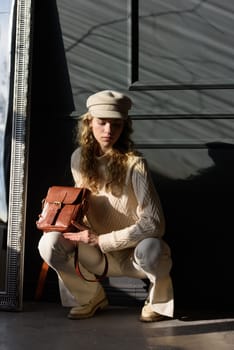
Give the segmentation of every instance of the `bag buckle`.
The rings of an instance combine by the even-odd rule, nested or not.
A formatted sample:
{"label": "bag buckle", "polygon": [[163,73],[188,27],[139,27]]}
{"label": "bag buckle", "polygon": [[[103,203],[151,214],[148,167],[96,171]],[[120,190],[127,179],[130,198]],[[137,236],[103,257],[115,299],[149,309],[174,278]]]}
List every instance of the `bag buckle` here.
{"label": "bag buckle", "polygon": [[55,201],[51,203],[54,204],[58,206],[60,208],[58,208],[59,210],[62,206],[62,203],[59,201]]}

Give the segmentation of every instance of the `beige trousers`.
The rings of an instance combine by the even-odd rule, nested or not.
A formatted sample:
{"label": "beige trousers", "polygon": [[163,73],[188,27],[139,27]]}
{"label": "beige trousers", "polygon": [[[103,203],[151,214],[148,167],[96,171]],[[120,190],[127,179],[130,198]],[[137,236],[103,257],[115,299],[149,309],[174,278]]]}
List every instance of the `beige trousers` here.
{"label": "beige trousers", "polygon": [[[151,286],[147,300],[152,306],[153,310],[160,314],[172,317],[174,309],[173,289],[170,274],[171,264],[170,249],[164,241],[156,238],[146,238],[139,243],[135,248],[126,249],[107,253],[108,265],[108,271],[107,276],[111,277],[120,276],[124,276],[142,279],[148,278],[151,283]],[[41,257],[58,273],[61,301],[63,306],[68,306],[83,305],[88,303],[102,286],[99,282],[88,282],[78,276],[75,271],[74,266],[74,245],[68,240],[64,239],[62,235],[58,232],[52,232],[42,235],[38,246]],[[88,279],[94,279],[96,275],[102,274],[104,267],[104,259],[102,254],[98,248],[84,244],[79,244],[79,261],[82,272]]]}

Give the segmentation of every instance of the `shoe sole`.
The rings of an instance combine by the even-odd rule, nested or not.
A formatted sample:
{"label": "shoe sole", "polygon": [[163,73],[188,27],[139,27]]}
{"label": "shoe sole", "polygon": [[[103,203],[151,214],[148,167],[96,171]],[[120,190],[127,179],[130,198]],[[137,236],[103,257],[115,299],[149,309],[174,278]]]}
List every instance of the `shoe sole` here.
{"label": "shoe sole", "polygon": [[161,321],[166,320],[169,318],[163,315],[156,315],[158,316],[146,317],[141,316],[139,320],[142,322],[157,322]]}
{"label": "shoe sole", "polygon": [[108,300],[106,299],[104,299],[98,303],[90,312],[91,313],[83,314],[73,314],[69,313],[67,317],[70,319],[84,319],[88,318],[93,317],[95,313],[99,310],[101,310],[107,307],[108,305]]}

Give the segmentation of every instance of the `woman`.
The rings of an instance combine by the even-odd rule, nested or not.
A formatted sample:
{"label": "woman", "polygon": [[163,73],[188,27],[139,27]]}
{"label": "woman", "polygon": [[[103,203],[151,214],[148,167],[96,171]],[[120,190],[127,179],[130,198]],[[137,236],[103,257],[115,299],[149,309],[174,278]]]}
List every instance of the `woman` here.
{"label": "woman", "polygon": [[63,234],[53,232],[43,235],[39,243],[39,250],[42,257],[57,273],[59,278],[62,304],[71,307],[68,317],[72,319],[81,319],[91,317],[99,310],[107,306],[108,302],[105,292],[100,282],[90,282],[78,277],[74,269],[74,255],[75,245],[79,244],[79,262],[87,279],[92,279],[103,272],[105,265],[104,252],[108,261],[108,269],[107,276],[126,276],[150,280],[149,294],[141,312],[140,320],[147,322],[158,321],[164,318],[173,316],[173,289],[170,274],[171,264],[170,250],[167,244],[162,239],[165,225],[164,218],[158,195],[153,185],[146,162],[133,148],[133,144],[130,137],[132,131],[130,118],[127,113],[131,107],[131,101],[127,96],[115,91],[104,90],[90,96],[87,100],[87,113],[82,116],[79,127],[78,138],[79,146],[71,156],[71,168],[76,187],[88,187],[91,191],[90,202],[86,220],[86,226],[82,226],[79,232],[67,232]]}

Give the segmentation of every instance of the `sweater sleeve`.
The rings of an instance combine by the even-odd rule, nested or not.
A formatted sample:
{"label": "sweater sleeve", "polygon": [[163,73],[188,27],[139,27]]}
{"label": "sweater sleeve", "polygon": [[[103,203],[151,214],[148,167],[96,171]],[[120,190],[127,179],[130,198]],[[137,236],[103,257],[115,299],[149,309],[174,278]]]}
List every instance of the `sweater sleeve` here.
{"label": "sweater sleeve", "polygon": [[80,148],[78,148],[72,153],[71,160],[71,170],[75,184],[76,187],[82,187],[83,185],[82,177],[79,171],[80,165],[80,156],[81,158],[80,152],[81,152]]}
{"label": "sweater sleeve", "polygon": [[165,222],[160,200],[155,188],[149,171],[145,160],[140,159],[133,168],[131,174],[132,187],[137,201],[136,220],[134,224],[120,230],[113,231],[99,236],[99,243],[100,249],[104,252],[106,252],[124,249],[136,246],[138,242],[147,237],[156,237],[160,238],[163,236],[165,227]]}

